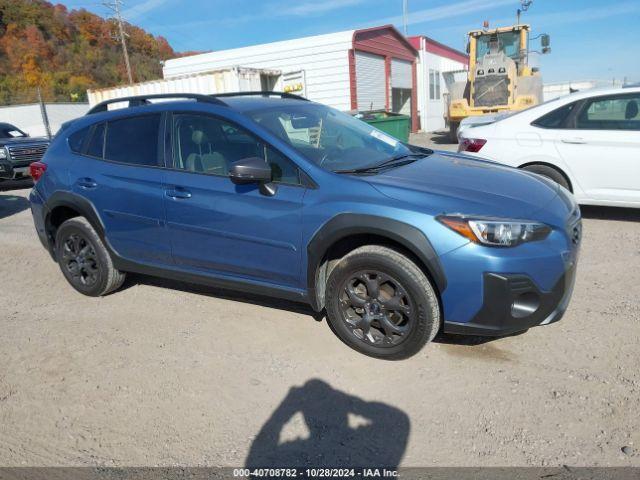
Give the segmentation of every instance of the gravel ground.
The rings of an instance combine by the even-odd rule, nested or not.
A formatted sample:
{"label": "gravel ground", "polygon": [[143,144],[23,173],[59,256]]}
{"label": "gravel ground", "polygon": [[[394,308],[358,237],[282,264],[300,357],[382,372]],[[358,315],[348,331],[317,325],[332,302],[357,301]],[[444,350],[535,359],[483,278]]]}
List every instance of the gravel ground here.
{"label": "gravel ground", "polygon": [[100,299],[82,297],[68,285],[37,239],[28,210],[27,189],[0,192],[0,466],[139,465],[237,466],[276,463],[336,464],[378,462],[403,466],[640,466],[640,350],[640,210],[585,208],[584,239],[576,288],[568,313],[561,322],[520,335],[483,342],[469,337],[440,337],[416,356],[403,362],[380,362],[347,349],[305,306],[138,276],[131,277],[121,291]]}

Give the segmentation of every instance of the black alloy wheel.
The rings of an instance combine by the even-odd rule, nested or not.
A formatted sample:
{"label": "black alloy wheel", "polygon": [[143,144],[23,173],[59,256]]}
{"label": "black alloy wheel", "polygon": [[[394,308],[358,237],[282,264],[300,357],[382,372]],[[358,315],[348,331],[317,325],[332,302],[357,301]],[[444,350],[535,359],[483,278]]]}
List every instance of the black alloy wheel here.
{"label": "black alloy wheel", "polygon": [[98,280],[100,275],[100,267],[94,247],[84,236],[78,233],[72,233],[65,238],[62,249],[62,264],[67,271],[71,282],[85,288],[94,286]]}
{"label": "black alloy wheel", "polygon": [[342,318],[345,324],[357,338],[369,344],[379,347],[393,347],[404,341],[416,322],[416,310],[410,297],[400,281],[385,273],[377,270],[357,271],[344,282],[340,303]]}

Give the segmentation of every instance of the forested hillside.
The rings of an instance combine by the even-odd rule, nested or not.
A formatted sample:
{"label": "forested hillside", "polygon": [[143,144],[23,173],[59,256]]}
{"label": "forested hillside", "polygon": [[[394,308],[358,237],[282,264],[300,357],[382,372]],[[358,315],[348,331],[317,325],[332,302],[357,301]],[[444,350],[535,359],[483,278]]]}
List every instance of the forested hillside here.
{"label": "forested hillside", "polygon": [[[115,34],[117,30],[115,22],[100,17],[85,10],[68,10],[65,6],[52,4],[42,0],[0,0],[0,104],[31,102],[35,99],[36,87],[40,87],[44,98],[48,101],[82,101],[86,99],[86,89],[125,83],[127,78],[120,45]],[[135,26],[127,25],[126,30],[129,36],[127,40],[134,81],[142,81],[161,77],[161,60],[177,56],[165,38],[154,36]]]}

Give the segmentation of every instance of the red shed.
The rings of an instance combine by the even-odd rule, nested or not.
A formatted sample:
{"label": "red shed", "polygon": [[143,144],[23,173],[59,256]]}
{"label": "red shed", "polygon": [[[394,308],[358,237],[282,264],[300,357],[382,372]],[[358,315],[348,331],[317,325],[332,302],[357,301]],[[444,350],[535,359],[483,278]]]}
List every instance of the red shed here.
{"label": "red shed", "polygon": [[402,34],[390,25],[353,31],[353,47],[349,52],[349,61],[351,109],[365,111],[382,109],[411,116],[412,131],[417,131],[419,127],[417,103],[417,81],[416,77],[418,52]]}

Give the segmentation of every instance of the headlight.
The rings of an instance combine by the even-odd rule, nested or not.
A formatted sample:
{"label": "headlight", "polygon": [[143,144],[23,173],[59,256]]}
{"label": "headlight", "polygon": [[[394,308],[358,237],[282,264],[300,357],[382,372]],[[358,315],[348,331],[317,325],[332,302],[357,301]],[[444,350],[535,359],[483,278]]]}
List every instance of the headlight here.
{"label": "headlight", "polygon": [[5,148],[4,147],[0,147],[0,159],[6,159],[7,157],[7,153]]}
{"label": "headlight", "polygon": [[541,240],[547,237],[551,231],[550,227],[542,223],[520,220],[473,217],[466,217],[458,215],[440,216],[436,219],[449,228],[472,241],[479,244],[498,247],[512,247],[527,242]]}

